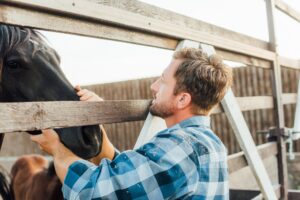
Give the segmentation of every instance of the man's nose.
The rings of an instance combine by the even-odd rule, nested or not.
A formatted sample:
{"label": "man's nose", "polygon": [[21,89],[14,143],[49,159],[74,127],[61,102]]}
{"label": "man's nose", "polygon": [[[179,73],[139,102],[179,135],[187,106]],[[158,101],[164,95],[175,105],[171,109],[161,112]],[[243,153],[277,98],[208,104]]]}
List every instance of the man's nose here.
{"label": "man's nose", "polygon": [[150,87],[151,91],[156,92],[158,89],[158,83],[159,79],[156,80],[156,81],[152,83]]}

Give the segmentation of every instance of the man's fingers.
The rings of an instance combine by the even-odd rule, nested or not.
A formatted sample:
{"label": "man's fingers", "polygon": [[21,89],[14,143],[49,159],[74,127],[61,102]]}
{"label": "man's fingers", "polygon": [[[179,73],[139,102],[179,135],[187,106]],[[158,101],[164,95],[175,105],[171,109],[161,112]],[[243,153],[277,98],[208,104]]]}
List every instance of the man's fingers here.
{"label": "man's fingers", "polygon": [[58,134],[52,129],[45,129],[43,131],[42,129],[42,133],[45,135],[52,134]]}
{"label": "man's fingers", "polygon": [[96,95],[92,92],[89,92],[80,97],[80,100],[83,101],[87,100],[93,97],[94,96]]}
{"label": "man's fingers", "polygon": [[32,135],[31,134],[30,139],[35,142],[39,141],[39,136],[41,135]]}
{"label": "man's fingers", "polygon": [[44,149],[39,143],[38,145],[39,149],[43,151],[44,151]]}
{"label": "man's fingers", "polygon": [[52,129],[44,129],[46,130],[42,130],[42,134],[36,135],[31,135],[30,138],[32,141],[40,143],[47,141],[48,138],[49,140],[49,137],[58,137],[57,133]]}
{"label": "man's fingers", "polygon": [[53,140],[51,139],[57,139],[59,137],[57,133],[57,132],[52,129],[44,129],[46,130],[42,130],[42,135],[44,135],[45,139],[49,140],[49,139]]}
{"label": "man's fingers", "polygon": [[79,96],[82,96],[90,91],[86,89],[81,89],[81,90],[77,92],[78,97]]}
{"label": "man's fingers", "polygon": [[81,89],[80,85],[76,85],[74,88],[76,89],[74,90],[80,91]]}

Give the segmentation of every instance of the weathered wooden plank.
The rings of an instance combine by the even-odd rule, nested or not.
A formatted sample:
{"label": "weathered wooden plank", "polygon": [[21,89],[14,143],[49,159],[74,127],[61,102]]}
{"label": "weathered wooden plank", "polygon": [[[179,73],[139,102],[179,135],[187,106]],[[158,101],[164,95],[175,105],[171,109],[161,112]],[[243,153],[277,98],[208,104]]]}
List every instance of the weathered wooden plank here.
{"label": "weathered wooden plank", "polygon": [[288,190],[288,199],[291,200],[299,200],[300,198],[300,190]]}
{"label": "weathered wooden plank", "polygon": [[[233,172],[229,174],[229,178],[230,188],[233,189],[247,189],[245,190],[251,189],[258,190],[260,189],[255,177],[250,167],[248,167],[250,166],[244,167],[237,171]],[[278,171],[277,156],[275,155],[273,156],[269,156],[269,157],[262,160],[265,168],[267,169],[267,173],[273,186],[278,184]],[[247,180],[245,181],[240,181],[242,180]]]}
{"label": "weathered wooden plank", "polygon": [[0,4],[0,21],[6,23],[14,25],[19,25],[34,28],[42,29],[44,30],[61,32],[74,34],[92,37],[120,41],[124,41],[130,43],[156,47],[168,49],[173,49],[177,46],[178,40],[167,37],[161,36],[157,36],[151,33],[147,33],[138,31],[129,30],[125,28],[114,27],[101,23],[93,21],[89,21],[67,16],[55,15],[51,13],[47,13],[36,10],[32,10],[4,5]]}
{"label": "weathered wooden plank", "polygon": [[[23,131],[44,128],[49,125],[49,128],[54,126],[65,127],[77,125],[81,125],[103,123],[113,123],[129,121],[141,120],[145,118],[150,100],[131,100],[129,101],[105,101],[99,104],[82,104],[78,102],[43,102],[21,103],[0,103],[0,110],[1,111],[0,118],[0,132],[8,132]],[[239,107],[243,111],[259,109],[265,109],[272,108],[273,106],[272,98],[268,96],[259,96],[257,97],[238,97],[237,99]],[[89,111],[92,117],[87,118],[75,113],[76,109],[80,109],[80,112],[86,115]],[[219,105],[211,112],[214,114],[224,112]],[[41,112],[44,114],[40,115],[36,114],[33,121],[32,117],[35,113],[33,112]],[[55,112],[60,113],[59,115],[55,115]],[[39,121],[43,126],[38,125]],[[36,109],[30,111],[29,108]],[[34,125],[30,125],[31,121]],[[73,117],[69,115],[74,114]],[[60,112],[62,110],[65,112]],[[112,111],[110,108],[111,105]]]}
{"label": "weathered wooden plank", "polygon": [[[228,163],[229,173],[232,173],[241,169],[248,166],[247,159],[246,161],[245,155],[243,152],[239,152],[228,156]],[[269,157],[277,154],[278,152],[277,146],[276,142],[269,142],[256,147],[261,159],[263,160]]]}
{"label": "weathered wooden plank", "polygon": [[[0,8],[0,21],[15,25],[19,25],[46,30],[82,35],[99,38],[128,42],[130,43],[156,47],[173,50],[177,46],[178,40],[173,38],[161,36],[157,36],[151,33],[130,30],[123,28],[110,26],[92,21],[83,21],[82,19],[70,18],[69,16],[55,15],[51,13],[47,13],[36,10],[30,10],[11,6],[1,5]],[[267,50],[268,43],[221,28],[190,18],[187,19],[196,22],[188,23],[184,16],[179,16],[171,11],[172,19],[177,19],[176,23],[180,21],[188,25],[194,24],[191,28],[197,28],[209,33],[209,34],[220,35],[229,39],[234,38],[235,40],[262,48]],[[221,49],[217,49],[217,53],[225,59],[246,64],[252,66],[257,66],[267,68],[271,67],[269,61],[259,59],[250,56],[234,53]],[[147,16],[152,13],[151,17],[162,16],[162,19],[167,20],[169,19],[165,17],[166,14],[159,9],[161,8],[153,8],[153,6],[147,5],[148,8],[139,12],[139,14],[143,14]],[[114,2],[113,1],[114,6],[124,5],[123,10],[127,4],[125,4],[120,1]],[[138,10],[137,6],[142,2],[138,2],[131,11]],[[154,15],[153,13],[158,12],[158,15]],[[103,4],[108,3],[104,0]]]}
{"label": "weathered wooden plank", "polygon": [[21,131],[38,130],[48,128],[66,127],[83,125],[87,125],[105,123],[113,123],[120,122],[141,120],[145,119],[148,111],[146,108],[150,105],[150,100],[131,100],[129,101],[114,101],[92,102],[67,102],[63,101],[59,102],[46,102],[24,103],[0,103],[0,133]]}
{"label": "weathered wooden plank", "polygon": [[184,27],[188,27],[192,29],[201,30],[208,33],[212,35],[220,36],[227,39],[233,39],[242,43],[258,47],[267,50],[269,49],[269,43],[249,36],[226,29],[218,26],[207,23],[206,22],[173,12],[169,10],[165,9],[136,0],[89,0],[89,1],[104,5],[110,6],[142,15],[148,17],[163,21],[174,24],[174,23],[180,26]]}
{"label": "weathered wooden plank", "polygon": [[284,2],[285,1],[279,0],[275,0],[275,2],[276,8],[277,8],[295,20],[299,22],[300,22],[300,13],[296,10]]}
{"label": "weathered wooden plank", "polygon": [[[174,50],[178,44],[178,40],[169,37],[159,36],[149,33],[131,30],[124,28],[114,27],[96,22],[90,21],[87,22],[80,19],[72,18],[65,16],[60,16],[49,13],[44,13],[37,10],[29,10],[21,8],[3,5],[0,5],[0,21],[15,25],[20,25],[33,28],[37,28],[50,31],[54,31],[75,34],[104,39],[127,42],[130,43],[167,49]],[[265,60],[258,59],[254,57],[233,53],[222,49],[217,49],[217,53],[225,59],[250,65],[262,67],[266,68],[270,68],[270,62]]]}
{"label": "weathered wooden plank", "polygon": [[287,104],[295,104],[297,101],[297,93],[283,93],[282,96],[282,102],[284,105]]}
{"label": "weathered wooden plank", "polygon": [[95,3],[113,7],[139,14],[140,15],[156,19],[170,23],[174,23],[180,25],[178,26],[187,27],[194,29],[201,30],[208,33],[212,35],[220,36],[229,39],[233,39],[240,42],[258,47],[263,49],[268,50],[269,46],[267,42],[258,39],[242,34],[220,27],[207,23],[206,22],[189,17],[164,9],[138,1],[134,0],[117,0],[119,1],[111,0],[88,0]]}
{"label": "weathered wooden plank", "polygon": [[266,60],[261,59],[249,56],[236,53],[231,52],[216,48],[216,52],[217,54],[222,56],[224,60],[225,59],[231,61],[243,63],[244,64],[250,66],[262,67],[263,68],[269,69],[273,66],[271,66],[271,62]]}
{"label": "weathered wooden plank", "polygon": [[297,60],[284,57],[280,56],[279,59],[279,64],[284,67],[296,69],[298,69],[299,71],[300,67],[300,60]]}
{"label": "weathered wooden plank", "polygon": [[[241,111],[257,110],[262,109],[267,109],[274,108],[273,98],[270,96],[254,96],[250,97],[236,97],[236,99],[238,103],[238,105]],[[219,105],[212,110],[211,114],[216,114],[224,112],[221,106]]]}
{"label": "weathered wooden plank", "polygon": [[[204,42],[220,48],[240,53],[270,60],[274,60],[275,56],[273,52],[242,43],[231,39],[227,39],[220,36],[215,36],[197,29],[193,29],[175,24],[166,22],[127,11],[116,8],[88,2],[86,1],[76,1],[76,2],[69,0],[59,1],[49,0],[45,1],[31,0],[2,0],[0,3],[4,4],[8,4],[21,7],[26,7],[29,9],[38,10],[36,9],[42,10],[45,12],[54,13],[58,15],[66,15],[70,17],[96,21],[100,23],[105,23],[111,26],[121,27],[132,30],[150,32],[154,34],[180,39],[187,39],[195,41]],[[2,14],[2,20],[5,24],[7,18],[6,16]]]}

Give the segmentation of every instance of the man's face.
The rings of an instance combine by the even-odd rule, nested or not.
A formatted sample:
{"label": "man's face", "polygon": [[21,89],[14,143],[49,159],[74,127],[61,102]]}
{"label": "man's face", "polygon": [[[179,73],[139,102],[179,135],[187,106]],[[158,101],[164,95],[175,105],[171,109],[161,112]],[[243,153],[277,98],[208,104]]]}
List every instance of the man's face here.
{"label": "man's face", "polygon": [[174,74],[177,69],[179,65],[182,61],[177,59],[173,59],[169,65],[164,71],[159,79],[158,79],[151,85],[151,89],[153,93],[153,98],[154,98],[150,107],[150,113],[155,116],[158,116],[163,118],[167,118],[174,114],[176,110],[176,97],[173,92],[176,84],[176,80],[175,79]]}

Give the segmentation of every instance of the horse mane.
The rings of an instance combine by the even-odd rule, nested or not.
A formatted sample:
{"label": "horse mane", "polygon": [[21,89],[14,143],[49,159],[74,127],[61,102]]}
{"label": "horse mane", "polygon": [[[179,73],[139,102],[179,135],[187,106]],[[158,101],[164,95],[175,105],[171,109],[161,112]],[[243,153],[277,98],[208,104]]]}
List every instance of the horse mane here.
{"label": "horse mane", "polygon": [[12,200],[14,199],[12,195],[14,195],[11,192],[10,184],[10,180],[11,178],[6,170],[1,166],[0,167],[0,198],[1,196],[3,200]]}
{"label": "horse mane", "polygon": [[25,44],[26,44],[31,41],[33,47],[32,51],[31,56],[32,57],[39,51],[47,52],[47,54],[52,53],[60,60],[60,58],[58,54],[49,46],[47,38],[41,33],[35,30],[23,27],[13,26],[1,24],[0,27],[0,81],[1,79],[1,73],[3,66],[3,59],[5,59],[12,51],[17,49],[19,53],[23,60],[29,60],[28,53],[28,49],[24,48],[20,48]]}
{"label": "horse mane", "polygon": [[[1,25],[0,30],[0,56],[3,57],[7,56],[13,49],[17,49],[24,44],[28,42],[31,42],[35,44],[33,47],[34,47],[32,54],[33,55],[35,54],[37,50],[46,49],[44,50],[49,50],[49,45],[45,42],[46,38],[39,32],[29,28],[12,26],[6,25]],[[40,47],[42,46],[43,48]]]}
{"label": "horse mane", "polygon": [[[3,69],[5,60],[12,52],[17,51],[19,55],[17,56],[23,60],[29,62],[33,57],[39,51],[43,52],[43,56],[48,56],[46,58],[55,57],[60,64],[60,57],[56,51],[50,46],[50,43],[44,35],[38,31],[28,28],[23,27],[0,24],[0,84],[1,84],[2,78]],[[58,64],[51,66],[59,72],[59,76],[66,78],[63,72]],[[22,48],[24,46],[30,42],[32,49]],[[1,91],[1,85],[0,86],[0,93]]]}

